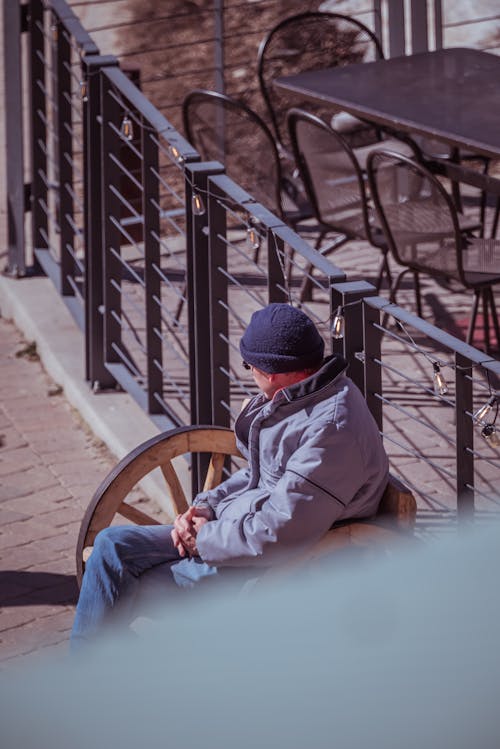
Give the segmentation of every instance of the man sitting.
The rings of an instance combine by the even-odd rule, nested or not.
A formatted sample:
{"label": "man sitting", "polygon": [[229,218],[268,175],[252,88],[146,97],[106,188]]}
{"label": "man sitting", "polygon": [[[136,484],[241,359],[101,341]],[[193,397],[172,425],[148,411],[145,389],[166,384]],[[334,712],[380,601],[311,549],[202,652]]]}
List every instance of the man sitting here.
{"label": "man sitting", "polygon": [[208,577],[223,577],[230,567],[255,576],[255,568],[266,568],[283,561],[318,541],[335,522],[350,519],[374,516],[388,480],[388,463],[379,432],[360,391],[345,374],[346,362],[337,354],[324,359],[324,343],[312,320],[300,310],[289,305],[273,303],[254,313],[240,343],[240,352],[260,391],[243,409],[234,424],[238,447],[249,463],[213,490],[198,494],[187,511],[175,519],[173,526],[128,526],[107,528],[99,533],[84,576],[72,634],[74,647],[100,631],[114,609],[123,607],[123,600],[131,601],[140,581],[152,570],[164,576],[165,584],[192,588]]}

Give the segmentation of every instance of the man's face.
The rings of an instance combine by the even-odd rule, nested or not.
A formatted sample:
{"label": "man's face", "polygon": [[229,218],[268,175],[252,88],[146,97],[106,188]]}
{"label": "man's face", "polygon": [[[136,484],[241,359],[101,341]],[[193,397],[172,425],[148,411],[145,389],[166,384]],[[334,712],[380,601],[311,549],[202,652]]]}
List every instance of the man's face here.
{"label": "man's face", "polygon": [[257,386],[262,393],[269,399],[271,399],[280,386],[276,380],[276,376],[263,372],[255,367],[251,366],[252,375]]}

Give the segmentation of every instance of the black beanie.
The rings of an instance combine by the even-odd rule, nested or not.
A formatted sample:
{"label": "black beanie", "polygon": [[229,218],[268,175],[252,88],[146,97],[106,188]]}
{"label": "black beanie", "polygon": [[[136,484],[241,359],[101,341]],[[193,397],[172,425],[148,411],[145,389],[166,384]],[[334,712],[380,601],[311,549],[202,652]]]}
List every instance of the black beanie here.
{"label": "black beanie", "polygon": [[285,303],[273,303],[253,313],[249,324],[240,342],[240,351],[244,361],[266,373],[282,373],[303,370],[319,366],[323,358],[324,350],[324,342],[311,319],[300,310]]}

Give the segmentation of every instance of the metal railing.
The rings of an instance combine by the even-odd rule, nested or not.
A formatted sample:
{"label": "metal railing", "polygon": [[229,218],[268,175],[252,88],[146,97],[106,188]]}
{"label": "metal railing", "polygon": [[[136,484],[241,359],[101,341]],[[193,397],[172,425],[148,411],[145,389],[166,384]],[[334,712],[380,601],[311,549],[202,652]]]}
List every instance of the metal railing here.
{"label": "metal railing", "polygon": [[[473,415],[500,388],[500,361],[470,346],[381,297],[364,297],[359,305],[351,295],[356,289],[354,283],[348,295],[340,303],[349,304],[350,321],[357,339],[346,353],[349,360],[363,365],[365,398],[384,438],[386,449],[391,459],[391,468],[413,491],[418,498],[420,519],[432,524],[444,519],[469,520],[474,513],[487,517],[500,506],[499,478],[500,474],[500,453],[484,432],[484,422]],[[487,422],[494,421],[494,410]],[[500,435],[500,422],[496,427]]]}
{"label": "metal railing", "polygon": [[82,56],[98,54],[98,49],[65,2],[58,0],[47,5],[39,0],[31,0],[28,6],[31,122],[31,174],[30,197],[33,254],[36,262],[53,281],[82,328],[84,324],[85,203],[84,148],[85,135]]}
{"label": "metal railing", "polygon": [[[485,514],[499,502],[495,495],[499,456],[484,439],[472,414],[500,381],[500,363],[378,297],[370,283],[348,280],[343,272],[226,176],[220,163],[203,163],[193,148],[119,67],[117,57],[102,55],[63,0],[30,0],[26,22],[30,50],[31,193],[30,204],[34,259],[53,282],[85,333],[86,373],[82,373],[95,389],[120,386],[129,392],[160,428],[189,423],[232,424],[244,398],[251,394],[251,380],[241,367],[237,343],[253,311],[275,300],[301,305],[317,324],[331,352],[342,351],[349,362],[349,374],[361,389],[380,427],[395,471],[412,487],[419,499],[422,517],[469,518],[474,504]],[[431,387],[435,364],[455,376],[448,393],[437,397]],[[331,320],[340,305],[346,320],[344,340],[332,339]],[[23,275],[24,243],[8,254],[13,274]],[[314,293],[303,293],[308,279]]]}

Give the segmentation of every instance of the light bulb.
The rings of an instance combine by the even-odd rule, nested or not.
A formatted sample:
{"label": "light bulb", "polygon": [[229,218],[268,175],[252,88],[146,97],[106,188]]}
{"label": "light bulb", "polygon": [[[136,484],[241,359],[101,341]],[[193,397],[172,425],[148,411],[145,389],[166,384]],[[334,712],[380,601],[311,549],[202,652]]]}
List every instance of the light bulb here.
{"label": "light bulb", "polygon": [[131,141],[134,135],[133,130],[133,125],[131,120],[126,113],[123,118],[120,128],[120,130],[122,137],[129,141]]}
{"label": "light bulb", "polygon": [[246,245],[248,249],[254,251],[259,249],[260,245],[260,236],[257,230],[253,227],[248,227],[246,233]]}
{"label": "light bulb", "polygon": [[345,319],[343,313],[343,307],[339,306],[335,315],[332,325],[331,331],[333,339],[343,339],[345,332]]}
{"label": "light bulb", "polygon": [[487,422],[486,420],[493,408],[495,404],[497,399],[497,395],[492,395],[489,399],[487,403],[480,407],[473,415],[473,420],[477,422],[478,424],[486,426]]}
{"label": "light bulb", "polygon": [[448,387],[445,379],[437,362],[433,362],[433,368],[434,390],[437,395],[443,396],[448,393]]}
{"label": "light bulb", "polygon": [[174,160],[179,164],[183,164],[184,162],[184,158],[181,154],[177,147],[174,145],[170,145],[168,150]]}
{"label": "light bulb", "polygon": [[53,23],[51,26],[51,30],[52,40],[55,42],[57,42],[58,38],[58,27],[57,23]]}
{"label": "light bulb", "polygon": [[193,192],[191,200],[191,207],[193,215],[199,216],[204,215],[206,211],[204,203],[201,197],[197,192]]}
{"label": "light bulb", "polygon": [[81,98],[83,102],[87,102],[88,100],[88,93],[87,82],[84,80],[80,80],[79,84],[80,94]]}
{"label": "light bulb", "polygon": [[487,424],[481,429],[481,434],[490,446],[495,447],[500,447],[500,433],[493,424]]}

